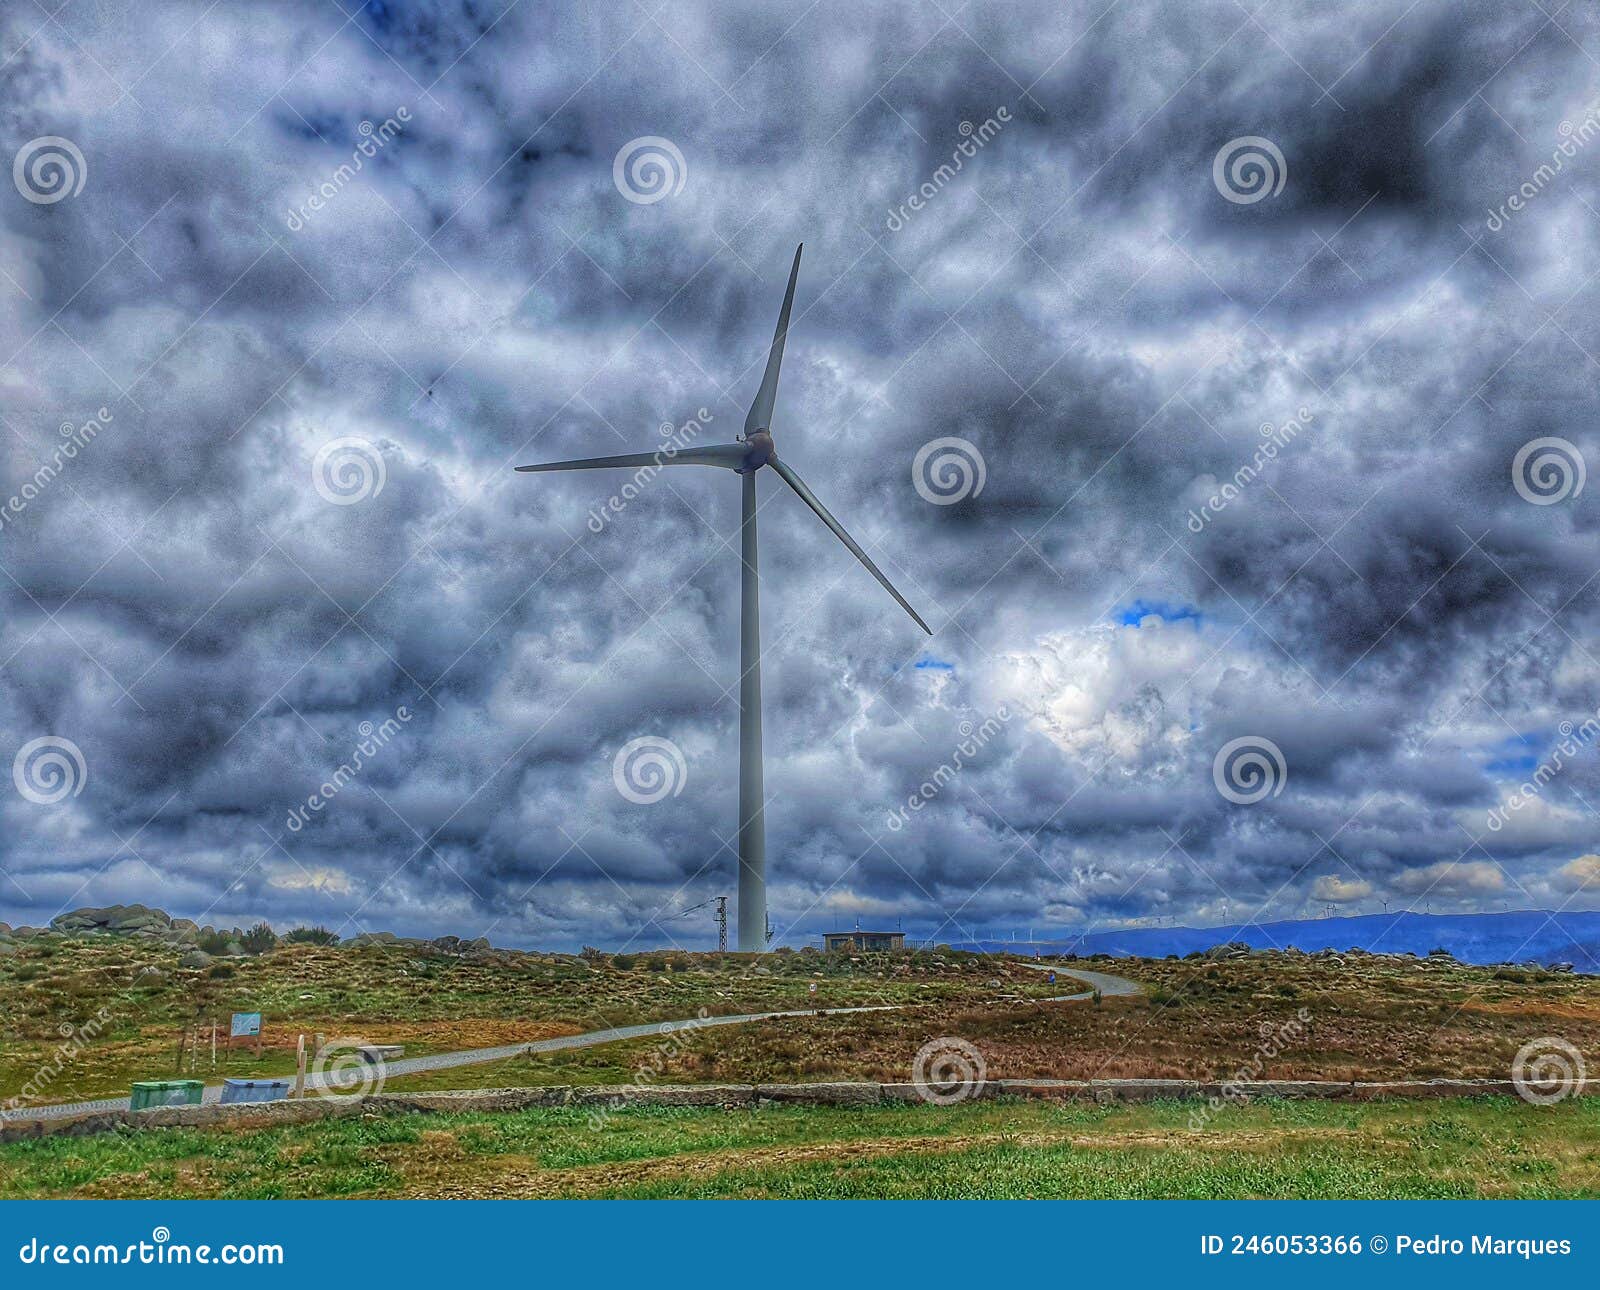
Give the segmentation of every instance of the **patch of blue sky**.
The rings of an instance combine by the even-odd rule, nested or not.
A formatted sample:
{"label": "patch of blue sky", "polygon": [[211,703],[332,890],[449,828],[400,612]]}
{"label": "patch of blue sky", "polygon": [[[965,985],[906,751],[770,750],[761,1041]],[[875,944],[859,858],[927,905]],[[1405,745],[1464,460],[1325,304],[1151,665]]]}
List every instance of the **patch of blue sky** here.
{"label": "patch of blue sky", "polygon": [[1139,627],[1144,619],[1152,616],[1169,623],[1187,621],[1192,622],[1198,627],[1202,620],[1201,611],[1195,606],[1140,598],[1114,611],[1112,616],[1123,626]]}

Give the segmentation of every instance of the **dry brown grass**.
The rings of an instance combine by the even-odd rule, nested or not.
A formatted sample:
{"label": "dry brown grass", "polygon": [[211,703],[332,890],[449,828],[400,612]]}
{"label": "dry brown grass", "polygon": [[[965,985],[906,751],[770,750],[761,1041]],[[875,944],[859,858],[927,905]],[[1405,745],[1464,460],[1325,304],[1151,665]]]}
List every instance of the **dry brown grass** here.
{"label": "dry brown grass", "polygon": [[[621,1080],[648,1060],[655,1083],[901,1080],[909,1078],[915,1052],[932,1037],[957,1036],[978,1046],[993,1078],[1266,1078],[1348,1080],[1508,1077],[1517,1048],[1530,1039],[1555,1034],[1589,1053],[1600,1051],[1600,980],[1535,972],[1522,981],[1499,979],[1492,969],[1461,966],[1423,967],[1402,959],[1351,959],[1343,966],[1324,960],[1276,955],[1215,963],[1129,960],[1089,965],[1137,979],[1149,987],[1141,998],[1105,998],[1101,1004],[940,1003],[889,1013],[790,1019],[702,1032],[669,1054],[650,1041],[439,1074],[429,1080],[434,1087]],[[396,1088],[420,1086],[402,1078]]]}

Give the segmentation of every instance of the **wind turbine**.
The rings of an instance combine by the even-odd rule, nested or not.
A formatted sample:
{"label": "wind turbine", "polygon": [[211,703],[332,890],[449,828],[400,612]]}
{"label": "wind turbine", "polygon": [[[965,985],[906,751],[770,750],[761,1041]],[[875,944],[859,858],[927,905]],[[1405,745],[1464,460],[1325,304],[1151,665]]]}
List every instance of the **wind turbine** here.
{"label": "wind turbine", "polygon": [[736,443],[686,448],[668,457],[661,453],[629,454],[518,466],[520,473],[674,465],[694,465],[729,469],[742,477],[741,559],[741,629],[738,934],[739,951],[762,952],[767,943],[762,744],[756,474],[764,466],[770,467],[809,507],[927,634],[932,630],[789,465],[777,456],[772,435],[772,418],[803,245],[796,252],[760,387]]}

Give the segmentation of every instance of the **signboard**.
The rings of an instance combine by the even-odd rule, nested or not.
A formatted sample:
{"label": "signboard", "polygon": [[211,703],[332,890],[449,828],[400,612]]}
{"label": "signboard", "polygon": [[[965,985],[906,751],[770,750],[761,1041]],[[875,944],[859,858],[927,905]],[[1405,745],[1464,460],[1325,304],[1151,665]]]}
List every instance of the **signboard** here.
{"label": "signboard", "polygon": [[233,1013],[231,1021],[230,1038],[239,1037],[260,1037],[262,1025],[262,1015],[259,1011],[250,1013]]}

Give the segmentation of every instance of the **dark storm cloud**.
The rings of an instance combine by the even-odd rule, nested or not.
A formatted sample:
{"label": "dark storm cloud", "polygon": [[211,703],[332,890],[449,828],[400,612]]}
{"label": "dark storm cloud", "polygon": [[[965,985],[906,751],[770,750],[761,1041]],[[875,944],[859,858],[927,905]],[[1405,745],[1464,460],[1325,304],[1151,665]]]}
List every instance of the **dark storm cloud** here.
{"label": "dark storm cloud", "polygon": [[[778,480],[760,478],[772,917],[790,940],[855,916],[950,940],[984,929],[1296,915],[1325,900],[1581,901],[1566,865],[1593,849],[1596,755],[1589,745],[1495,830],[1489,815],[1600,702],[1592,492],[1535,506],[1513,486],[1512,458],[1534,438],[1594,453],[1598,175],[1584,132],[1600,32],[1584,13],[1450,6],[1058,6],[730,11],[368,5],[350,22],[320,6],[172,7],[141,19],[93,2],[0,20],[0,130],[9,157],[43,135],[69,137],[88,160],[84,191],[55,203],[0,200],[0,341],[5,511],[0,721],[12,752],[42,735],[72,740],[90,768],[82,792],[55,803],[5,798],[0,916],[39,923],[65,905],[141,899],[205,921],[308,920],[551,945],[706,942],[709,923],[650,921],[734,884],[738,623],[736,491],[725,476],[673,468],[624,499],[627,475],[514,476],[518,462],[652,448],[668,425],[722,443],[743,427],[794,243],[808,244],[775,424],[784,454],[938,629],[927,642]],[[623,199],[611,163],[630,139],[666,136],[687,161],[683,191],[653,204]],[[1213,158],[1240,135],[1270,139],[1287,167],[1277,195],[1235,203],[1213,184]],[[645,805],[617,792],[612,759],[635,738],[669,739],[683,760],[681,792]],[[926,501],[912,481],[917,451],[950,436],[977,447],[985,485],[949,506]],[[1253,803],[1220,792],[1212,759],[1233,740],[1270,742],[1288,777]],[[343,506],[316,487],[318,453],[351,439],[362,500]],[[396,731],[316,810],[305,806],[386,720]],[[102,407],[110,420],[63,465],[59,446]],[[1496,226],[1488,217],[1528,183],[1536,194]],[[1533,178],[1568,139],[1560,172]]]}

